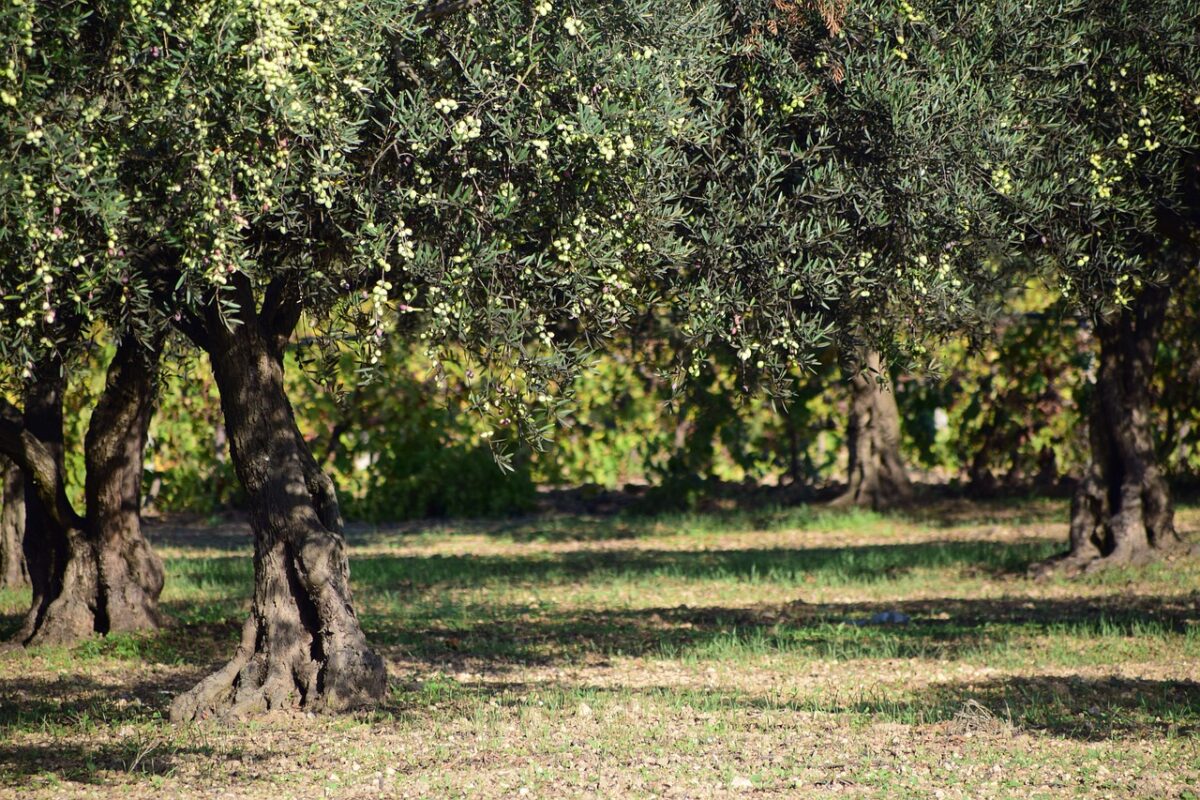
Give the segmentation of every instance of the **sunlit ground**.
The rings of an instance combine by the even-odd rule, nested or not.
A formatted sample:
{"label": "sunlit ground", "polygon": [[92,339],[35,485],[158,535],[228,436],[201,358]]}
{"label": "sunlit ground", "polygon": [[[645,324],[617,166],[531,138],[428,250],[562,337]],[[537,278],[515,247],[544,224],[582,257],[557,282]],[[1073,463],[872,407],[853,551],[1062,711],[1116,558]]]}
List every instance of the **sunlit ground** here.
{"label": "sunlit ground", "polygon": [[[517,522],[351,531],[351,561],[357,606],[370,636],[389,661],[392,691],[379,710],[338,718],[284,715],[247,723],[173,727],[163,721],[170,698],[232,652],[252,587],[248,532],[239,525],[155,526],[150,534],[169,565],[164,604],[177,624],[160,634],[89,641],[74,648],[0,652],[0,796],[17,797],[706,797],[735,796],[1200,798],[1200,561],[1188,559],[1072,580],[1029,581],[1024,567],[1061,549],[1066,537],[1064,505],[1038,501],[990,505],[944,503],[898,516],[793,510],[648,518],[534,518]],[[1,632],[13,631],[28,596],[0,591]],[[1184,508],[1178,521],[1192,539],[1200,535],[1200,509]],[[879,612],[899,612],[909,623],[866,624]]]}

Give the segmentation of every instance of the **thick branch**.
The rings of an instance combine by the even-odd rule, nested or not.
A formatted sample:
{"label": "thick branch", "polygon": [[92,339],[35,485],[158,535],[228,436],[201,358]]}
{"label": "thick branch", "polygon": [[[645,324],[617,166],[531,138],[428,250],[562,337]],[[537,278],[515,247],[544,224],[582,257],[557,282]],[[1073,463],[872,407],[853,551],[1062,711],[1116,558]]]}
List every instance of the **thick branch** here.
{"label": "thick branch", "polygon": [[273,337],[279,346],[286,342],[299,322],[303,307],[295,283],[286,276],[273,280],[267,287],[259,317],[263,330]]}
{"label": "thick branch", "polygon": [[175,309],[174,314],[169,317],[174,327],[188,338],[194,345],[203,350],[207,349],[208,339],[203,320],[184,303],[178,301],[177,291],[183,279],[183,274],[177,265],[178,261],[175,253],[160,247],[153,247],[148,254],[139,260],[139,268],[147,275],[156,306],[161,309]]}
{"label": "thick branch", "polygon": [[37,492],[38,498],[53,517],[55,522],[65,528],[81,528],[84,522],[72,507],[60,480],[55,458],[47,446],[25,429],[20,411],[4,398],[0,397],[0,452],[18,464],[32,480]]}
{"label": "thick branch", "polygon": [[480,5],[481,0],[443,0],[439,2],[434,2],[417,14],[415,20],[419,22],[435,21],[451,15]]}
{"label": "thick branch", "polygon": [[210,340],[202,320],[190,311],[180,310],[173,319],[174,326],[190,340],[197,348],[207,351]]}

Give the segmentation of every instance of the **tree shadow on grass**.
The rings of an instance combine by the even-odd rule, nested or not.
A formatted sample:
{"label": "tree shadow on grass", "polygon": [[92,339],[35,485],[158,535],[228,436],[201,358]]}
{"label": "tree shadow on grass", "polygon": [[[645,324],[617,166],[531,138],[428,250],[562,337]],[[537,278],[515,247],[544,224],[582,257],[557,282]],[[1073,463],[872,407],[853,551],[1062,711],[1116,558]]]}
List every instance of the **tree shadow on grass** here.
{"label": "tree shadow on grass", "polygon": [[[716,710],[776,710],[845,716],[905,724],[947,724],[951,733],[967,730],[1041,732],[1052,736],[1089,741],[1200,735],[1200,684],[1193,681],[1045,676],[1008,676],[980,681],[931,684],[913,691],[884,687],[847,693],[788,694],[786,684],[765,695],[697,687],[604,688],[584,685],[507,682],[450,683],[433,707],[423,690],[398,685],[381,711],[429,716],[432,725],[452,708],[466,712],[500,700],[499,706],[523,704],[555,692],[560,706],[575,696],[616,697],[652,693],[674,705]],[[50,774],[74,781],[104,783],[108,772],[166,773],[182,760],[215,755],[208,746],[158,728],[171,698],[206,673],[207,667],[106,682],[84,674],[55,679],[0,677],[0,784],[20,786],[29,776]],[[519,664],[497,657],[492,636],[503,635],[517,642],[516,655],[536,661],[536,647],[550,642],[553,660],[572,661],[575,641],[587,648],[649,654],[662,651],[665,641],[674,641],[684,654],[688,645],[701,648],[734,630],[797,630],[814,637],[839,635],[830,620],[863,614],[871,608],[860,604],[791,605],[746,610],[673,608],[584,614],[509,626],[482,624],[468,631],[456,630],[454,647],[432,627],[413,634],[430,666],[446,667],[444,658],[486,660],[493,675],[510,670],[519,678]],[[1031,630],[1050,630],[1071,614],[1082,631],[1110,632],[1152,623],[1172,632],[1189,627],[1196,613],[1194,598],[1113,598],[1100,601],[913,601],[902,606],[915,617],[911,625],[874,631],[890,637],[908,637],[916,651],[941,658],[952,652],[952,643],[970,639],[969,624],[1019,624]],[[89,746],[53,740],[45,744],[20,743],[10,734],[20,731],[86,731],[100,725],[113,729],[126,725],[143,726],[134,734]],[[945,614],[948,607],[956,614],[948,621],[921,618],[922,613]]]}
{"label": "tree shadow on grass", "polygon": [[6,785],[17,788],[27,787],[32,776],[52,776],[56,779],[109,787],[113,781],[106,773],[123,773],[149,775],[167,775],[176,770],[182,761],[199,756],[212,758],[217,753],[213,747],[204,745],[179,745],[169,736],[133,736],[119,741],[97,744],[56,743],[52,745],[30,744],[26,745],[0,744],[0,788]]}
{"label": "tree shadow on grass", "polygon": [[904,519],[933,527],[945,528],[949,527],[1014,526],[1042,525],[1067,522],[1067,505],[1061,500],[1016,495],[989,499],[970,499],[962,497],[933,497],[898,512]]}
{"label": "tree shadow on grass", "polygon": [[[171,699],[201,678],[205,670],[156,674],[118,683],[101,682],[83,674],[55,678],[0,678],[0,787],[26,787],[33,776],[100,785],[112,785],[112,773],[167,775],[185,761],[237,754],[239,748],[223,744],[219,754],[203,731],[163,724]],[[20,733],[35,733],[34,741],[20,742]]]}
{"label": "tree shadow on grass", "polygon": [[[1029,600],[1021,597],[985,599],[938,598],[888,603],[888,609],[907,615],[913,621],[902,625],[859,625],[881,609],[878,605],[863,603],[808,604],[799,602],[743,608],[687,607],[550,612],[518,605],[492,604],[449,610],[436,605],[407,615],[402,622],[392,615],[363,615],[370,640],[402,660],[425,662],[430,666],[484,664],[494,671],[514,671],[528,665],[598,664],[617,656],[728,661],[782,654],[815,659],[964,659],[989,664],[1016,639],[1059,634],[1082,639],[1152,638],[1188,634],[1200,620],[1196,595],[1175,597],[1119,597]],[[224,622],[174,626],[155,633],[90,639],[57,656],[79,671],[96,657],[195,667],[195,678],[223,661],[235,647],[242,612],[233,610]],[[0,698],[22,680],[0,683]]]}
{"label": "tree shadow on grass", "polygon": [[[368,546],[392,543],[425,533],[497,536],[519,542],[578,542],[635,539],[682,532],[737,533],[794,530],[819,533],[878,529],[893,523],[911,523],[937,528],[1040,525],[1065,521],[1065,508],[1061,502],[1016,498],[981,501],[933,496],[918,504],[888,513],[851,509],[833,509],[821,504],[790,504],[755,494],[753,501],[727,510],[643,514],[618,510],[611,512],[539,513],[499,519],[431,519],[379,524],[351,522],[345,533],[351,546]],[[239,515],[216,521],[185,516],[149,520],[144,527],[148,537],[156,545],[184,549],[247,550],[253,545],[248,522]]]}
{"label": "tree shadow on grass", "polygon": [[[14,636],[20,628],[24,617],[24,614],[6,614],[0,616],[0,643],[9,642]],[[3,645],[0,645],[0,652],[2,652]]]}
{"label": "tree shadow on grass", "polygon": [[[113,685],[80,675],[50,679],[10,678],[0,679],[0,785],[25,786],[30,776],[41,775],[84,783],[107,784],[106,772],[165,774],[175,768],[180,756],[213,754],[210,747],[180,740],[179,732],[159,727],[171,697],[199,677],[174,674]],[[100,725],[114,728],[102,741],[81,743],[54,734],[61,728],[72,734],[93,730]],[[50,742],[19,743],[15,734],[23,732],[52,733]],[[127,726],[132,726],[118,737],[112,734]]]}
{"label": "tree shadow on grass", "polygon": [[1119,597],[1029,600],[1021,597],[985,599],[938,598],[887,603],[887,608],[912,618],[906,625],[868,624],[881,607],[871,603],[783,604],[747,608],[691,607],[555,612],[532,611],[522,606],[490,605],[486,607],[459,609],[451,620],[434,607],[425,615],[413,614],[404,628],[392,625],[387,616],[364,618],[372,639],[403,657],[433,664],[487,662],[497,669],[520,665],[562,665],[580,661],[594,663],[616,656],[734,661],[760,656],[788,653],[815,659],[906,659],[994,661],[1020,638],[1058,636],[1092,640],[1152,639],[1170,635],[1190,635],[1200,621],[1196,595],[1176,597]]}
{"label": "tree shadow on grass", "polygon": [[[983,576],[1019,575],[1028,564],[1059,551],[1057,543],[1036,540],[1024,542],[949,541],[842,547],[728,549],[693,551],[663,550],[597,550],[501,555],[362,555],[350,560],[355,591],[394,592],[438,585],[452,587],[491,584],[548,584],[665,578],[693,581],[723,580],[758,581],[798,587],[817,584],[865,584],[893,580],[920,569],[963,568]],[[171,559],[170,576],[221,594],[248,591],[252,577],[249,555]]]}
{"label": "tree shadow on grass", "polygon": [[137,724],[158,721],[165,718],[167,709],[175,694],[188,688],[204,675],[204,669],[198,668],[185,671],[164,672],[123,681],[103,682],[84,674],[63,675],[56,678],[18,677],[0,679],[0,730],[42,728],[60,725]]}
{"label": "tree shadow on grass", "polygon": [[1200,733],[1200,683],[1187,680],[1149,680],[1118,677],[1086,678],[1075,676],[1013,676],[972,685],[933,685],[918,693],[909,701],[914,710],[929,707],[948,709],[957,704],[956,719],[960,719],[968,701],[976,702],[997,720],[1010,721],[1019,729],[1042,731],[1059,737],[1086,740],[1157,738],[1168,735],[1193,737]]}
{"label": "tree shadow on grass", "polygon": [[[918,569],[953,566],[1001,576],[1044,554],[1045,543],[948,542],[832,548],[695,551],[605,551],[493,556],[369,556],[355,560],[351,571],[365,626],[373,640],[419,659],[479,658],[524,663],[556,663],[584,656],[736,657],[744,653],[788,651],[819,658],[980,658],[1018,635],[1046,633],[1057,626],[1070,625],[1072,635],[1180,632],[1197,616],[1195,599],[1107,597],[1103,598],[1036,600],[1022,598],[890,600],[885,604],[790,604],[748,609],[676,608],[555,612],[537,606],[495,602],[464,606],[446,589],[486,585],[522,587],[576,583],[594,586],[656,580],[755,582],[778,586],[783,597],[802,596],[806,587],[896,580]],[[163,605],[179,624],[158,633],[93,640],[72,651],[78,655],[111,655],[160,663],[210,664],[222,660],[233,648],[252,586],[252,566],[248,557],[172,558],[169,579],[193,584],[208,603],[177,599]],[[854,627],[881,610],[896,610],[914,619],[912,625]],[[16,617],[2,623],[15,628]]]}
{"label": "tree shadow on grass", "polygon": [[[35,647],[26,652],[49,661],[51,666],[61,663],[67,669],[78,670],[100,659],[112,659],[138,664],[205,666],[215,665],[227,658],[236,646],[245,612],[234,606],[225,619],[184,623],[172,616],[189,612],[185,604],[168,603],[162,606],[171,622],[160,630],[134,633],[115,633],[104,636],[92,636],[68,646]],[[0,632],[17,629],[21,617],[9,616],[0,618]],[[8,652],[20,652],[20,648],[10,644],[0,647],[0,658]],[[1,707],[0,709],[0,724],[4,723]],[[4,684],[0,681],[0,698]]]}
{"label": "tree shadow on grass", "polygon": [[[845,487],[832,486],[823,491],[796,496],[795,487],[749,487],[726,484],[712,499],[725,506],[697,511],[661,511],[653,504],[641,504],[632,496],[633,503],[599,503],[606,511],[591,508],[589,504],[553,506],[567,513],[520,518],[493,523],[490,532],[507,535],[519,540],[569,541],[599,538],[607,528],[616,532],[611,538],[627,538],[663,532],[663,527],[699,528],[712,531],[737,532],[792,529],[821,531],[856,530],[898,522],[917,523],[939,528],[958,527],[1041,525],[1066,521],[1066,506],[1062,500],[1018,494],[983,499],[970,498],[936,485],[918,486],[915,502],[888,512],[832,508],[825,502],[838,496]],[[650,494],[663,490],[649,487]],[[669,509],[671,499],[664,498]]]}
{"label": "tree shadow on grass", "polygon": [[1149,680],[1118,677],[1088,678],[1077,676],[1010,676],[981,682],[932,684],[905,697],[866,696],[840,701],[817,700],[812,709],[835,714],[845,713],[870,715],[885,721],[913,724],[947,722],[958,732],[976,731],[1041,732],[1057,737],[1089,741],[1156,738],[1168,736],[1193,737],[1200,734],[1200,683],[1187,680]]}
{"label": "tree shadow on grass", "polygon": [[[469,556],[410,556],[370,555],[353,561],[352,578],[369,633],[381,643],[399,645],[423,657],[451,657],[455,651],[530,663],[561,660],[589,652],[674,655],[738,630],[741,636],[759,636],[759,648],[795,648],[798,641],[817,657],[946,657],[987,644],[990,634],[949,625],[915,626],[886,637],[863,636],[854,641],[820,631],[797,637],[794,631],[776,632],[777,619],[744,619],[732,610],[691,611],[682,618],[669,609],[652,612],[594,612],[527,621],[532,608],[492,604],[485,608],[463,608],[447,598],[446,589],[494,586],[606,585],[653,580],[750,582],[777,585],[794,595],[813,585],[865,584],[896,580],[920,569],[958,567],[994,576],[1018,573],[1029,562],[1049,554],[1046,543],[1009,543],[942,541],[916,544],[892,544],[839,548],[771,548],[705,551],[636,550]],[[223,558],[181,560],[176,569],[185,579],[216,593],[250,592],[249,561]],[[880,610],[850,607],[826,611],[827,621],[836,622]],[[402,614],[368,613],[375,601],[385,606],[403,605]]]}
{"label": "tree shadow on grass", "polygon": [[[488,659],[519,663],[561,663],[575,658],[616,655],[715,658],[790,651],[816,658],[982,658],[1001,649],[1014,637],[1062,632],[1078,637],[1179,634],[1200,622],[1196,597],[1019,598],[889,600],[886,604],[852,603],[815,605],[798,602],[751,608],[677,608],[556,611],[533,604],[490,602],[464,606],[444,589],[494,583],[518,586],[574,582],[603,583],[671,577],[689,580],[759,581],[778,584],[784,597],[796,597],[814,582],[859,582],[897,578],[922,565],[983,565],[994,571],[1026,560],[1031,548],[982,542],[937,542],[838,549],[689,551],[628,551],[530,556],[431,557],[374,555],[355,562],[353,577],[365,625],[372,640],[421,660]],[[222,557],[211,559],[176,559],[171,576],[202,585],[205,594],[240,598],[197,607],[196,601],[180,600],[163,604],[178,624],[159,632],[89,640],[69,650],[71,660],[105,656],[168,664],[212,664],[224,659],[235,645],[252,579],[249,559]],[[913,619],[909,625],[857,626],[882,610],[897,611]],[[8,616],[1,624],[14,629],[19,620]]]}

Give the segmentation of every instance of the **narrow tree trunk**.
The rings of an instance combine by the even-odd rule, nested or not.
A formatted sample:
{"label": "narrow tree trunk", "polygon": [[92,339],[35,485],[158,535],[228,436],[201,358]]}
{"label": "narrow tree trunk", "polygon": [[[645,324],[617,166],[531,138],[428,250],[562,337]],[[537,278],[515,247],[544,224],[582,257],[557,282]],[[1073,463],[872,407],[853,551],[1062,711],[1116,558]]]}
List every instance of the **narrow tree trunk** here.
{"label": "narrow tree trunk", "polygon": [[799,431],[792,414],[785,411],[786,429],[788,438],[789,458],[788,472],[791,485],[798,486],[801,482],[801,474],[799,460]]}
{"label": "narrow tree trunk", "polygon": [[831,503],[836,506],[862,506],[879,509],[900,505],[911,499],[912,489],[900,452],[900,423],[898,407],[890,387],[880,382],[883,371],[880,354],[875,351],[868,351],[862,356],[861,369],[851,378],[852,398],[848,430],[849,466],[848,486],[845,492]]}
{"label": "narrow tree trunk", "polygon": [[37,454],[24,453],[24,457],[40,459],[39,469],[26,469],[26,521],[24,547],[33,593],[32,606],[14,640],[27,645],[64,644],[95,633],[155,629],[162,622],[156,606],[163,580],[162,566],[141,534],[139,516],[142,456],[153,403],[157,356],[130,339],[120,345],[109,368],[105,389],[90,421],[85,454],[87,518],[77,516],[66,499],[62,403],[65,384],[60,361],[48,360],[39,366],[26,394],[21,429],[36,444]]}
{"label": "narrow tree trunk", "polygon": [[284,388],[283,340],[255,315],[243,313],[244,321],[229,331],[220,320],[209,319],[205,337],[219,389],[235,470],[247,494],[255,540],[255,586],[251,613],[243,628],[241,642],[232,660],[173,702],[171,719],[181,721],[228,715],[237,716],[293,707],[335,711],[378,701],[387,689],[384,661],[370,649],[353,608],[341,521],[332,482],[319,468],[298,429]]}
{"label": "narrow tree trunk", "polygon": [[0,588],[14,588],[30,585],[26,568],[23,547],[25,519],[24,476],[17,464],[4,456],[0,456]]}
{"label": "narrow tree trunk", "polygon": [[1090,462],[1074,494],[1071,509],[1069,551],[1063,556],[1035,566],[1035,571],[1095,569],[1112,564],[1142,564],[1182,544],[1176,529],[1169,487],[1156,456],[1151,422],[1152,408],[1150,392],[1156,348],[1169,292],[1164,286],[1146,288],[1129,307],[1096,326],[1100,347],[1099,367],[1089,415]]}

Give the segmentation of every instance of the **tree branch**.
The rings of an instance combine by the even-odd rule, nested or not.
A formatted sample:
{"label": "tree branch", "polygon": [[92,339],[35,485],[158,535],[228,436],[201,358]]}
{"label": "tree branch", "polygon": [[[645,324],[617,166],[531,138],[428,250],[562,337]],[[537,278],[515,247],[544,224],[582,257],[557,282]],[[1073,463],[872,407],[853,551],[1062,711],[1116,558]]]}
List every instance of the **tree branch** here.
{"label": "tree branch", "polygon": [[202,320],[190,310],[179,309],[172,319],[173,325],[198,348],[206,352],[209,348],[210,338]]}
{"label": "tree branch", "polygon": [[480,5],[481,0],[442,0],[438,2],[434,2],[416,15],[415,21],[420,22],[435,21],[467,9]]}
{"label": "tree branch", "polygon": [[274,279],[267,287],[259,317],[260,323],[266,333],[280,343],[287,341],[297,326],[303,309],[294,281],[285,276]]}
{"label": "tree branch", "polygon": [[202,350],[208,350],[209,338],[205,329],[204,320],[184,304],[178,301],[176,290],[182,280],[182,273],[175,265],[177,261],[177,254],[172,250],[154,245],[139,261],[139,268],[147,275],[156,306],[169,316],[170,323],[196,346]]}
{"label": "tree branch", "polygon": [[53,454],[39,439],[25,429],[21,412],[7,400],[0,396],[0,452],[15,462],[33,482],[38,498],[56,523],[64,528],[82,528],[85,522],[75,511],[67,497],[61,474]]}

